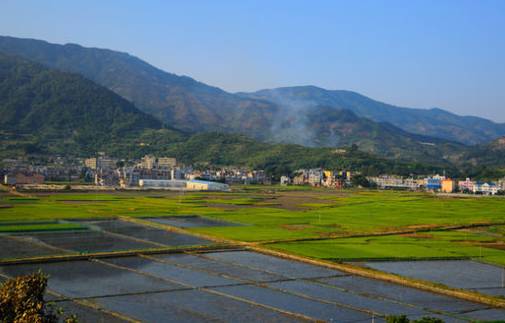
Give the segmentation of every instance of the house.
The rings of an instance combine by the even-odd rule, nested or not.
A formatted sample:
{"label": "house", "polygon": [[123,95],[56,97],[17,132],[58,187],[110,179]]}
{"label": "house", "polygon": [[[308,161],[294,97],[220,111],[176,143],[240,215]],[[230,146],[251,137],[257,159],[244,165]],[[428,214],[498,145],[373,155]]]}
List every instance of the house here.
{"label": "house", "polygon": [[430,177],[425,179],[426,183],[425,187],[426,187],[427,190],[433,191],[437,191],[441,190],[442,186],[442,181],[446,179],[444,176],[436,175],[432,177]]}
{"label": "house", "polygon": [[312,186],[317,187],[321,186],[323,179],[323,173],[321,169],[310,169],[309,172],[308,179],[308,183]]}
{"label": "house", "polygon": [[280,181],[280,185],[286,186],[290,184],[291,181],[289,177],[287,176],[281,176]]}
{"label": "house", "polygon": [[475,182],[470,180],[470,178],[465,178],[467,179],[463,181],[459,181],[458,184],[459,189],[463,192],[473,192]]}
{"label": "house", "polygon": [[186,187],[186,181],[184,180],[168,180],[146,179],[140,179],[139,182],[139,186],[143,188],[164,188],[181,189],[185,189]]}
{"label": "house", "polygon": [[473,189],[473,193],[478,194],[489,195],[493,195],[497,194],[499,190],[498,186],[494,183],[484,183],[478,182],[474,185]]}
{"label": "house", "polygon": [[42,184],[44,181],[44,176],[36,173],[25,173],[19,172],[17,173],[13,173],[4,175],[4,184],[9,185],[35,184]]}
{"label": "house", "polygon": [[84,159],[84,163],[85,167],[90,168],[88,169],[96,170],[97,168],[97,158],[86,158],[88,159]]}
{"label": "house", "polygon": [[156,159],[154,156],[150,155],[145,155],[141,160],[140,167],[144,169],[148,169],[149,170],[154,168],[156,164]]}
{"label": "house", "polygon": [[308,183],[308,172],[305,170],[299,170],[295,172],[295,176],[293,177],[293,181],[292,181],[294,185],[304,185]]}
{"label": "house", "polygon": [[457,187],[456,185],[456,181],[455,181],[451,179],[444,179],[442,180],[441,181],[441,192],[446,193],[452,193],[456,191]]}
{"label": "house", "polygon": [[186,188],[189,190],[195,190],[204,191],[202,190],[211,191],[229,191],[230,189],[229,185],[223,183],[206,181],[196,180],[192,180],[194,181],[187,181],[186,184]]}
{"label": "house", "polygon": [[157,166],[161,168],[172,168],[176,166],[177,165],[176,158],[168,157],[159,157],[157,161]]}

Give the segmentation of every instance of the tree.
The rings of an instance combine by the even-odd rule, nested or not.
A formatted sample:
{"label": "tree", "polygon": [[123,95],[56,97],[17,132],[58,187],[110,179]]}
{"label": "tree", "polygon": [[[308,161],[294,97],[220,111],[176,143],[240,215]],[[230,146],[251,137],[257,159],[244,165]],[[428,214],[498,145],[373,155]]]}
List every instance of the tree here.
{"label": "tree", "polygon": [[[27,323],[31,322],[42,323],[56,323],[61,320],[51,307],[47,305],[44,299],[44,295],[47,285],[48,277],[40,272],[32,274],[16,277],[5,282],[0,288],[0,317],[2,323]],[[74,316],[70,316],[62,321],[69,323],[73,323],[78,322]]]}
{"label": "tree", "polygon": [[352,185],[356,187],[360,187],[369,188],[373,186],[372,184],[365,176],[361,175],[356,175],[352,177],[351,181]]}

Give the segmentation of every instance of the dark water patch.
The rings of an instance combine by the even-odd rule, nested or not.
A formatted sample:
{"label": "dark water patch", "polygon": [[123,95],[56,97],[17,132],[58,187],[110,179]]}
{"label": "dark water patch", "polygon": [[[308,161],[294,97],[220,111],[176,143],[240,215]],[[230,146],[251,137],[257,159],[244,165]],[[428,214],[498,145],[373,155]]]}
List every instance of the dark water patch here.
{"label": "dark water patch", "polygon": [[460,260],[446,260],[444,261],[406,261],[384,262],[370,262],[366,264],[368,267],[413,278],[431,281],[458,288],[471,289],[497,288],[502,287],[502,276],[505,269],[495,266],[472,261]]}
{"label": "dark water patch", "polygon": [[196,290],[161,293],[96,299],[95,301],[109,308],[126,314],[138,320],[149,322],[210,322],[214,321],[223,322],[293,322],[298,321],[291,317],[274,311],[222,296]]}
{"label": "dark water patch", "polygon": [[133,223],[117,220],[111,220],[107,221],[96,221],[94,224],[103,230],[114,233],[130,236],[139,239],[157,243],[169,246],[180,246],[201,245],[210,244],[211,242],[207,240],[193,236],[149,227]]}
{"label": "dark water patch", "polygon": [[314,298],[346,305],[361,309],[375,312],[384,316],[389,315],[428,315],[429,313],[419,308],[404,305],[389,301],[376,299],[338,290],[329,286],[323,286],[316,283],[305,281],[290,281],[286,282],[269,283],[267,286],[278,289],[299,294],[302,294]]}
{"label": "dark water patch", "polygon": [[179,288],[182,286],[166,282],[162,280],[106,265],[92,261],[71,261],[65,262],[38,264],[31,264],[0,267],[1,272],[11,277],[33,273],[39,270],[49,275],[48,289],[69,297],[94,297],[98,296],[166,290]]}
{"label": "dark water patch", "polygon": [[124,323],[128,322],[117,317],[99,310],[70,301],[59,302],[53,303],[53,307],[56,309],[62,309],[64,318],[70,315],[76,315],[78,322],[108,323]]}
{"label": "dark water patch", "polygon": [[354,322],[364,320],[371,321],[371,315],[331,304],[324,303],[281,292],[266,288],[254,286],[231,286],[225,287],[213,288],[220,292],[249,300],[253,302],[270,306],[291,312],[300,314],[311,317],[318,320],[341,322]]}
{"label": "dark water patch", "polygon": [[340,277],[319,279],[318,281],[331,285],[338,288],[377,298],[383,298],[409,304],[436,311],[442,311],[446,312],[457,313],[485,308],[485,306],[480,304],[470,302],[411,288],[399,285],[361,277],[352,276]]}
{"label": "dark water patch", "polygon": [[279,258],[267,255],[252,252],[242,251],[237,251],[235,252],[229,252],[207,253],[205,256],[215,260],[229,262],[255,269],[263,270],[271,273],[291,278],[308,278],[327,277],[347,274],[339,271],[299,262]]}
{"label": "dark water patch", "polygon": [[109,263],[129,268],[158,277],[182,284],[186,286],[197,287],[215,286],[235,284],[240,282],[240,281],[229,279],[204,272],[176,266],[171,264],[159,262],[148,259],[137,257],[125,257],[105,260]]}
{"label": "dark water patch", "polygon": [[147,242],[136,241],[131,239],[120,237],[97,231],[87,231],[83,232],[78,231],[74,232],[67,232],[37,233],[28,235],[31,237],[42,242],[58,248],[75,251],[81,253],[108,252],[113,251],[136,250],[154,248],[159,248],[158,245]]}
{"label": "dark water patch", "polygon": [[238,226],[242,226],[242,224],[233,223],[229,222],[212,219],[200,217],[201,216],[192,215],[190,216],[175,216],[155,218],[148,218],[148,220],[157,223],[170,225],[176,227],[182,228],[205,227],[219,227]]}
{"label": "dark water patch", "polygon": [[287,278],[283,276],[269,273],[258,269],[258,270],[230,263],[219,261],[206,257],[205,254],[196,255],[180,254],[175,255],[157,255],[155,257],[161,260],[199,270],[208,271],[218,275],[225,275],[229,277],[234,277],[238,279],[243,280],[258,282],[273,281]]}
{"label": "dark water patch", "polygon": [[26,258],[42,256],[54,255],[58,255],[65,254],[65,251],[58,250],[39,244],[34,241],[32,241],[27,237],[12,237],[5,235],[0,236],[0,259],[15,259]]}
{"label": "dark water patch", "polygon": [[486,310],[482,310],[471,312],[465,313],[464,315],[469,318],[473,320],[486,321],[493,321],[491,320],[501,321],[505,320],[505,310],[501,309],[484,309]]}

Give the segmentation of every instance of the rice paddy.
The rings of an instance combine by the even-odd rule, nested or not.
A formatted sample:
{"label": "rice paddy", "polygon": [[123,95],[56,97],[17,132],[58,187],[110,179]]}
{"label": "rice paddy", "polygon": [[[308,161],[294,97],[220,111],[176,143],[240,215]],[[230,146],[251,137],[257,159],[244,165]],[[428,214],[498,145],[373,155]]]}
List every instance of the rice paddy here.
{"label": "rice paddy", "polygon": [[[315,259],[364,266],[399,275],[465,289],[496,297],[503,297],[503,288],[497,282],[460,286],[441,275],[429,276],[422,270],[439,264],[449,278],[464,263],[478,264],[500,274],[505,262],[505,200],[500,198],[444,197],[421,193],[364,191],[334,191],[321,189],[256,186],[236,188],[230,193],[127,192],[95,193],[27,193],[24,197],[0,193],[0,242],[5,248],[0,249],[0,279],[40,269],[49,273],[52,297],[64,307],[81,312],[90,305],[88,316],[95,319],[157,321],[172,313],[181,321],[236,320],[259,321],[339,320],[352,322],[369,321],[373,315],[379,319],[389,314],[406,314],[410,317],[434,316],[449,321],[496,319],[505,313],[495,308],[394,284],[359,277],[335,270],[246,251],[218,251],[219,245],[211,240],[226,241],[231,245],[254,246]],[[442,267],[444,261],[455,262],[453,267]],[[63,261],[51,257],[71,257]],[[196,251],[185,251],[189,246]],[[34,263],[23,263],[24,259]]]}

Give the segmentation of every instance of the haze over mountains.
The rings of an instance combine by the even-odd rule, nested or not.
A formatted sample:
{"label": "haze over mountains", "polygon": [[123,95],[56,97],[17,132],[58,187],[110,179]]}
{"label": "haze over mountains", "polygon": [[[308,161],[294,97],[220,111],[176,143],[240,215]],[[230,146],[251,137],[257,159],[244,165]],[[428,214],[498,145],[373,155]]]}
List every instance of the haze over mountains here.
{"label": "haze over mountains", "polygon": [[[178,129],[186,133],[222,132],[243,134],[267,142],[291,143],[315,147],[333,147],[357,145],[361,150],[389,158],[412,162],[425,162],[443,165],[460,162],[469,150],[463,144],[482,144],[476,147],[485,147],[487,143],[505,135],[505,124],[498,124],[479,117],[462,117],[440,109],[427,110],[402,108],[382,103],[350,91],[332,91],[312,86],[302,86],[263,90],[252,93],[230,93],[197,81],[189,77],[164,72],[129,54],[105,49],[87,48],[75,44],[59,45],[38,40],[7,37],[0,37],[0,53],[18,56],[63,72],[76,73],[108,89],[132,103],[145,114],[137,111],[131,127],[148,121],[150,128],[162,129],[161,124],[152,127],[159,120],[171,129]],[[123,100],[119,105],[131,112],[132,104]],[[67,128],[80,123],[83,119],[76,118]],[[21,104],[16,102],[5,110]],[[33,116],[29,115],[22,120],[29,120]],[[22,121],[20,125],[32,122]],[[117,98],[110,102],[119,102]],[[50,116],[53,111],[46,111]],[[104,108],[102,104],[97,109]]]}
{"label": "haze over mountains", "polygon": [[40,158],[52,156],[82,157],[93,156],[98,150],[122,158],[139,158],[147,154],[152,154],[176,156],[182,163],[245,166],[265,170],[278,176],[299,168],[325,165],[329,167],[361,169],[368,171],[383,172],[393,168],[402,173],[432,171],[432,167],[416,166],[390,161],[357,151],[341,152],[337,154],[333,148],[309,148],[301,146],[263,143],[240,135],[211,133],[188,134],[168,127],[152,116],[137,109],[133,104],[111,91],[77,74],[58,71],[19,57],[0,53],[0,141],[0,158],[36,155]]}

